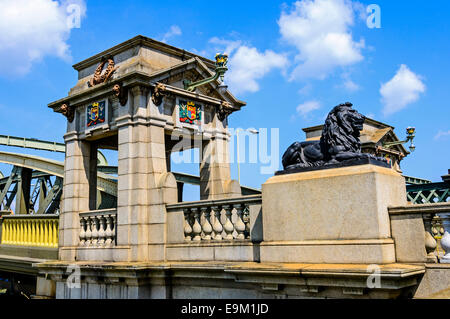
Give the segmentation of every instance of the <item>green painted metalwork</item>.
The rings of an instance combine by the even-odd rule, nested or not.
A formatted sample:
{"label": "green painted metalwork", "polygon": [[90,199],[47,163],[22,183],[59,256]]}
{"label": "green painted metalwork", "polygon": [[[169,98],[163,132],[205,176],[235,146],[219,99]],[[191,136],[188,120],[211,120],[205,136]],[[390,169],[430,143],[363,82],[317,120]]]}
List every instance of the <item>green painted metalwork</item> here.
{"label": "green painted metalwork", "polygon": [[406,185],[407,193],[407,200],[415,204],[435,203],[442,202],[450,202],[450,184],[445,182],[439,182],[435,183],[431,183],[414,185]]}
{"label": "green painted metalwork", "polygon": [[193,91],[198,87],[212,82],[216,80],[220,77],[222,84],[224,75],[228,69],[226,66],[227,65],[228,57],[226,54],[222,54],[218,53],[217,55],[216,53],[215,73],[214,75],[210,77],[193,83],[192,84],[190,80],[185,80],[183,81],[184,87],[185,90],[189,91]]}
{"label": "green painted metalwork", "polygon": [[403,176],[405,179],[406,184],[412,184],[416,185],[432,183],[430,182],[432,181],[428,180],[419,178],[415,177],[414,177],[403,175]]}
{"label": "green painted metalwork", "polygon": [[[56,152],[65,153],[65,144],[51,141],[47,141],[30,138],[17,137],[13,136],[0,135],[0,145],[10,146],[17,147],[40,150]],[[98,165],[108,165],[107,159],[102,152],[98,151]],[[4,177],[2,173],[0,177]]]}
{"label": "green painted metalwork", "polygon": [[410,141],[410,145],[409,148],[412,153],[415,149],[415,144],[414,146],[413,142],[415,135],[415,128],[413,127],[407,127],[406,130],[407,136],[405,140],[401,141],[389,142],[385,142],[383,143],[383,147],[388,148],[392,147],[392,146],[404,144]]}

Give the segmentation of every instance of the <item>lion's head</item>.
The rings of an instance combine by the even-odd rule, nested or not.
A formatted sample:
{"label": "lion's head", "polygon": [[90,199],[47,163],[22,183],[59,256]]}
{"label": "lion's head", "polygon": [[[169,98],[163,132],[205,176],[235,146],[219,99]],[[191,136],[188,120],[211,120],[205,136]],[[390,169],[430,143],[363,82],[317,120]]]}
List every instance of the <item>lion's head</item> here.
{"label": "lion's head", "polygon": [[343,151],[356,153],[361,152],[361,145],[359,140],[360,132],[363,128],[365,117],[352,108],[352,103],[347,102],[338,105],[333,108],[328,115],[324,124],[320,141],[322,151],[327,159],[337,152],[341,152]]}

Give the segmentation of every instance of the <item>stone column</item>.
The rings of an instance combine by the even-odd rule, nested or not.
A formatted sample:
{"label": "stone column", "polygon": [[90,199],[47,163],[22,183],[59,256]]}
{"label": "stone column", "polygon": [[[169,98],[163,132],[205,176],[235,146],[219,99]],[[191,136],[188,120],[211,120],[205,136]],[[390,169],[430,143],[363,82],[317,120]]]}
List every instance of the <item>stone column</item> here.
{"label": "stone column", "polygon": [[79,242],[79,235],[80,228],[79,212],[89,211],[89,194],[90,184],[89,177],[92,163],[90,143],[85,141],[77,140],[76,137],[66,135],[66,152],[64,178],[62,206],[60,217],[59,235],[59,255],[61,260],[75,260],[77,247]]}
{"label": "stone column", "polygon": [[164,260],[165,205],[163,204],[162,191],[158,186],[159,176],[166,171],[166,156],[164,142],[164,127],[153,125],[148,126],[145,122],[145,117],[148,98],[148,89],[138,86],[131,89],[134,103],[130,107],[133,115],[126,114],[118,119],[119,134],[118,139],[118,183],[117,242],[118,246],[127,246],[129,251],[118,248],[113,259],[131,261]]}
{"label": "stone column", "polygon": [[228,156],[228,141],[226,138],[214,137],[210,140],[203,140],[200,152],[201,156],[200,167],[200,199],[217,199],[226,197],[225,183],[230,180],[230,168]]}

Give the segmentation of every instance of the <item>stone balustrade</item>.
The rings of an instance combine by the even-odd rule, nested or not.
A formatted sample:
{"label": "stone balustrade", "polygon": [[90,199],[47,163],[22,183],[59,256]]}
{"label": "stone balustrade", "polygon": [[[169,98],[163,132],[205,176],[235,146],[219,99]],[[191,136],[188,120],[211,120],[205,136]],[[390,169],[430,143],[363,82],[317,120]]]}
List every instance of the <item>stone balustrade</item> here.
{"label": "stone balustrade", "polygon": [[80,241],[79,245],[85,247],[112,247],[116,245],[116,220],[117,208],[110,209],[98,210],[80,213],[80,230],[79,237]]}
{"label": "stone balustrade", "polygon": [[396,239],[396,243],[397,247],[402,247],[409,237],[410,245],[413,240],[421,239],[418,235],[414,236],[414,219],[420,218],[423,222],[424,236],[424,245],[426,256],[425,261],[431,263],[450,263],[450,203],[423,204],[419,204],[402,207],[389,208],[389,212],[393,225],[393,231],[399,233],[400,228],[396,224],[401,221],[406,227],[408,223],[411,230],[408,235],[407,229],[402,229],[404,241]]}
{"label": "stone balustrade", "polygon": [[183,234],[184,242],[190,243],[201,242],[240,241],[249,241],[251,238],[250,229],[251,225],[250,214],[250,210],[252,206],[261,206],[262,202],[261,195],[251,195],[242,197],[213,200],[206,200],[191,202],[185,202],[177,204],[167,205],[167,213],[182,211],[184,217]]}
{"label": "stone balustrade", "polygon": [[0,217],[2,221],[1,244],[3,245],[20,246],[39,247],[58,248],[59,216],[52,214],[46,215],[9,215]]}

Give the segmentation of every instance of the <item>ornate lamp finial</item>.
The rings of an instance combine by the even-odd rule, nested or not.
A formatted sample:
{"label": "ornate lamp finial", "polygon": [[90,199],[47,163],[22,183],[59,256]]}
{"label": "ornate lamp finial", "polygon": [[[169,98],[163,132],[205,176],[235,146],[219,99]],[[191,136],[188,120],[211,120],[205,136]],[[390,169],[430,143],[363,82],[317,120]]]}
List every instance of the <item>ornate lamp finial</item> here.
{"label": "ornate lamp finial", "polygon": [[193,83],[189,80],[186,79],[183,81],[184,85],[184,89],[188,91],[194,91],[198,87],[212,82],[220,78],[221,84],[218,89],[223,93],[222,91],[226,91],[227,87],[224,83],[223,79],[225,73],[228,69],[227,67],[228,55],[220,53],[217,53],[215,57],[215,74],[210,77]]}

